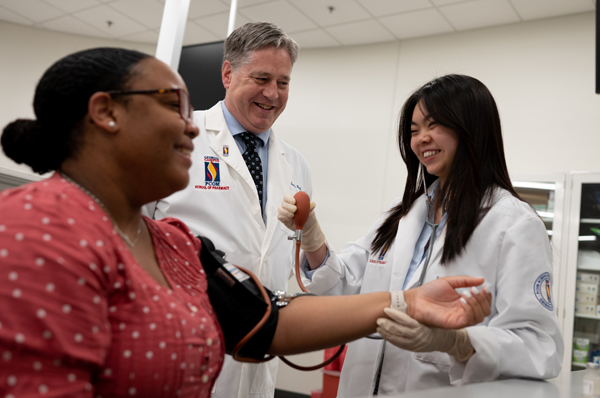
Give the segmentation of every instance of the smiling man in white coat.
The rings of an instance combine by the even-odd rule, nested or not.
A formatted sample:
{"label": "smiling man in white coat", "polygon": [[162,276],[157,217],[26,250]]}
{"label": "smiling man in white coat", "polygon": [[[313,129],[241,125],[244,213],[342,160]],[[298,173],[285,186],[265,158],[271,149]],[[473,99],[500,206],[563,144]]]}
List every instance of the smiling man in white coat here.
{"label": "smiling man in white coat", "polygon": [[[287,290],[288,280],[291,274],[293,242],[286,239],[289,232],[277,219],[277,210],[284,196],[302,190],[311,195],[311,179],[308,164],[299,152],[275,136],[271,128],[273,124],[286,107],[292,68],[298,53],[298,45],[279,28],[272,23],[248,23],[236,30],[226,39],[222,69],[222,79],[226,92],[225,99],[208,110],[194,112],[194,120],[201,130],[199,136],[194,139],[193,164],[190,170],[190,182],[187,188],[165,199],[147,206],[146,212],[157,219],[169,216],[183,220],[195,234],[206,236],[214,242],[215,246],[226,253],[229,262],[248,268],[258,276],[263,285],[272,290]],[[278,359],[260,364],[238,363],[226,355],[224,367],[215,385],[212,397],[231,398],[240,397],[273,398]]]}

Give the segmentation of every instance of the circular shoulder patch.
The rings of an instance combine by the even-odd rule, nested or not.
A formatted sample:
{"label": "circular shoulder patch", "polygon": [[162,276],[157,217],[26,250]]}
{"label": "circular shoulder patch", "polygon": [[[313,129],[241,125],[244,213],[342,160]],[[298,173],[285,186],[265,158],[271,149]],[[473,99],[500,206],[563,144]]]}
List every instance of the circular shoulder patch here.
{"label": "circular shoulder patch", "polygon": [[549,272],[545,272],[538,277],[534,283],[533,289],[535,296],[542,306],[548,310],[553,312],[553,305],[551,299],[551,295],[550,276]]}

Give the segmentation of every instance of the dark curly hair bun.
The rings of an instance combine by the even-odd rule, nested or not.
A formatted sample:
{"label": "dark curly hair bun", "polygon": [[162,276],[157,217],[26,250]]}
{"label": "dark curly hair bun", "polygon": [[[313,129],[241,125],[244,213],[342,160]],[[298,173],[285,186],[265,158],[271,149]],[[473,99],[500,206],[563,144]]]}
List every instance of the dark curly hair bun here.
{"label": "dark curly hair bun", "polygon": [[64,146],[56,147],[52,142],[51,138],[55,138],[51,134],[47,134],[37,120],[25,119],[19,119],[7,125],[4,130],[1,139],[1,143],[5,154],[14,161],[19,164],[23,163],[28,165],[32,168],[34,172],[42,174],[59,168],[66,155]]}

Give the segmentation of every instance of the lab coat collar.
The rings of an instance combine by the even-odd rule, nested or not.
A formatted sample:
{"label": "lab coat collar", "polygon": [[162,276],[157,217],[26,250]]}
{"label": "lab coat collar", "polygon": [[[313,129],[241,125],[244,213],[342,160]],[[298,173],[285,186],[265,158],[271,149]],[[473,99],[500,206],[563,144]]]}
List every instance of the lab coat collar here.
{"label": "lab coat collar", "polygon": [[[424,225],[427,214],[427,209],[424,194],[417,198],[408,214],[404,217],[400,219],[397,234],[394,241],[394,264],[391,281],[390,290],[402,290],[407,273],[410,265],[417,241]],[[430,280],[432,273],[439,262],[444,242],[446,227],[440,233],[435,242],[429,266],[426,275],[426,280]],[[424,261],[422,261],[409,281],[407,285],[407,289],[412,288],[419,280]],[[439,180],[436,180],[427,190],[428,194],[432,194],[439,184]],[[405,231],[411,231],[409,234]]]}
{"label": "lab coat collar", "polygon": [[[205,124],[206,132],[209,136],[210,146],[215,156],[216,156],[239,174],[245,183],[243,186],[252,208],[260,207],[258,196],[254,182],[240,151],[226,123],[220,103],[218,103],[214,106],[206,111],[206,120]],[[259,211],[254,217],[258,223],[264,227],[264,222]],[[227,156],[223,156],[223,148],[226,146],[230,149]]]}
{"label": "lab coat collar", "polygon": [[[443,228],[436,239],[432,250],[433,250],[426,274],[424,282],[430,281],[435,278],[433,275],[441,259],[442,252],[445,236],[446,228]],[[427,209],[424,196],[422,195],[416,200],[421,203],[424,209],[423,214],[420,219],[413,220],[419,225],[413,230],[415,239],[409,256],[412,258],[417,240],[425,222],[425,218],[427,215]],[[414,288],[419,281],[425,260],[423,260],[418,266],[416,271],[413,274],[407,285],[407,289]],[[439,191],[439,178],[429,187],[427,191],[433,202],[435,203],[436,196]],[[410,258],[408,263],[410,265]]]}
{"label": "lab coat collar", "polygon": [[[397,290],[402,290],[407,274],[419,235],[416,231],[421,231],[427,212],[426,205],[422,194],[413,204],[411,209],[408,214],[400,219],[396,236],[394,242],[394,253],[393,257],[394,261],[391,280],[390,291]],[[411,233],[406,233],[406,231],[411,231]]]}
{"label": "lab coat collar", "polygon": [[283,199],[283,197],[288,191],[291,182],[293,178],[293,167],[285,157],[285,150],[272,131],[271,133],[269,148],[269,161],[267,190],[268,194],[268,199],[265,207],[266,217],[266,235],[263,244],[262,253],[267,253],[267,248],[271,241],[279,222],[277,218],[277,211]]}
{"label": "lab coat collar", "polygon": [[206,110],[205,117],[205,127],[207,131],[212,131],[217,132],[221,131],[225,129],[228,131],[227,125],[221,108],[221,102],[219,102],[207,111]]}
{"label": "lab coat collar", "polygon": [[[228,109],[223,100],[220,103],[226,123],[232,135],[235,136],[242,133],[247,131],[231,113]],[[268,145],[271,132],[270,128],[265,131],[254,135],[260,139],[265,147]]]}
{"label": "lab coat collar", "polygon": [[[268,247],[278,223],[277,216],[277,210],[286,193],[293,178],[293,168],[285,157],[286,152],[284,147],[271,129],[268,141],[269,161],[267,191],[268,189],[268,200],[265,207],[266,217],[266,226],[260,213],[254,218],[266,229],[266,235],[263,244]],[[227,125],[220,103],[218,103],[206,112],[205,126],[208,135],[213,135],[209,145],[217,157],[239,173],[245,182],[244,189],[252,207],[259,206],[258,197],[254,182],[248,170],[247,166]],[[224,145],[228,145],[230,149],[229,156],[223,156],[222,149]]]}

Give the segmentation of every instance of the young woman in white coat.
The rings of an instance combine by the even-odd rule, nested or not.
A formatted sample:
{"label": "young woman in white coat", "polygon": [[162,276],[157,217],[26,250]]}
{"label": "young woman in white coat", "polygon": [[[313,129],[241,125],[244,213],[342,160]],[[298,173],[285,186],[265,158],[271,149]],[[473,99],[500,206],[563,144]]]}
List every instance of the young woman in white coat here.
{"label": "young woman in white coat", "polygon": [[[492,312],[481,324],[449,333],[422,325],[404,314],[386,310],[394,320],[380,320],[378,331],[386,340],[362,339],[351,344],[343,368],[337,397],[346,397],[395,394],[405,391],[515,377],[537,378],[542,379],[555,377],[561,369],[563,343],[550,294],[552,255],[545,227],[533,209],[521,200],[512,187],[505,162],[499,114],[491,92],[479,81],[469,76],[447,75],[429,82],[410,96],[402,108],[398,136],[399,148],[408,172],[404,193],[362,239],[346,244],[338,254],[326,241],[312,209],[304,228],[303,249],[305,284],[311,292],[328,295],[364,293],[382,290],[406,290],[443,276],[465,274],[484,277],[493,297]],[[296,210],[294,198],[287,196],[279,210],[279,219],[289,227],[293,227],[292,217]]]}

